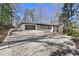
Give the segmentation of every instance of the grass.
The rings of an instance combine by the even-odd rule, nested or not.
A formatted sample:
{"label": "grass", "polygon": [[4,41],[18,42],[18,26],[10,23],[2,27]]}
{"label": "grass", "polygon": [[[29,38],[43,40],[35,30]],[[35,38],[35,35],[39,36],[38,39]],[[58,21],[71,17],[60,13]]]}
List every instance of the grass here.
{"label": "grass", "polygon": [[4,35],[0,35],[0,43],[2,43],[6,36]]}

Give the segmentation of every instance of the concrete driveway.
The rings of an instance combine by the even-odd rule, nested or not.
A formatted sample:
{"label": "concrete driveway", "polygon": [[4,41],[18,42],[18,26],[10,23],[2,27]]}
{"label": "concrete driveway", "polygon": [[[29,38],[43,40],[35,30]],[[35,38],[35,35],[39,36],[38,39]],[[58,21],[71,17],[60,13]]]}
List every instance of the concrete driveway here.
{"label": "concrete driveway", "polygon": [[[33,31],[31,35],[15,35],[7,36],[3,43],[0,44],[0,55],[4,55],[15,56],[19,56],[17,55],[22,56],[35,56],[33,55],[38,56],[48,56],[52,54],[50,53],[57,51],[55,50],[60,50],[60,45],[62,45],[66,50],[66,46],[67,44],[69,48],[74,50],[75,49],[76,49],[75,45],[70,39],[72,38],[70,36],[58,35],[59,34],[55,35],[51,33],[44,33],[40,35],[34,34],[33,35]],[[63,43],[65,42],[69,42],[73,45],[68,45],[67,43]]]}

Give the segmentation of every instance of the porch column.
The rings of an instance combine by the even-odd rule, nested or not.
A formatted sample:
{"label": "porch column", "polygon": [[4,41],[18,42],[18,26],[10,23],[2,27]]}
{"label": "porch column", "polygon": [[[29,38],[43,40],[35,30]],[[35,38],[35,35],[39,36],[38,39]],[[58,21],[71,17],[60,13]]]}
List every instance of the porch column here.
{"label": "porch column", "polygon": [[25,31],[25,24],[23,24],[23,28],[22,26],[23,31]]}
{"label": "porch column", "polygon": [[51,28],[51,32],[53,32],[53,25]]}
{"label": "porch column", "polygon": [[37,26],[39,25],[35,25],[35,30],[39,29],[38,28]]}

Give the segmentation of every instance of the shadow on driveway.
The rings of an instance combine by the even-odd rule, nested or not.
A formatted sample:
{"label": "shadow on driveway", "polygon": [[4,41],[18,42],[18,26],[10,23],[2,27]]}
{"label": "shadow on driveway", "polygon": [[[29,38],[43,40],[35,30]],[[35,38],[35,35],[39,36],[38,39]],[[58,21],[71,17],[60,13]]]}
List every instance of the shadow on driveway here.
{"label": "shadow on driveway", "polygon": [[3,46],[15,44],[22,42],[26,43],[25,42],[27,43],[32,42],[38,42],[51,44],[51,43],[43,41],[39,41],[39,40],[47,38],[49,38],[48,35],[50,34],[45,34],[47,35],[33,37],[31,38],[19,40],[12,41],[6,42],[1,43],[0,46],[0,47]]}

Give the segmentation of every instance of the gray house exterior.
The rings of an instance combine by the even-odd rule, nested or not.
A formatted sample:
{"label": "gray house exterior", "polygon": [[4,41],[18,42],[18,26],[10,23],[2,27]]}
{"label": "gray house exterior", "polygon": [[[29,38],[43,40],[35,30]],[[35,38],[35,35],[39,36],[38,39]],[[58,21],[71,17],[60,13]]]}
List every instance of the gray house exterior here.
{"label": "gray house exterior", "polygon": [[20,27],[19,29],[23,31],[30,30],[50,30],[50,32],[58,33],[62,33],[63,29],[63,26],[58,24],[46,24],[34,23],[23,23]]}

